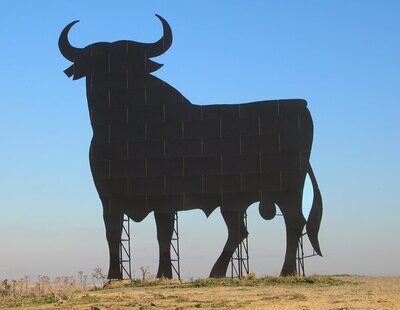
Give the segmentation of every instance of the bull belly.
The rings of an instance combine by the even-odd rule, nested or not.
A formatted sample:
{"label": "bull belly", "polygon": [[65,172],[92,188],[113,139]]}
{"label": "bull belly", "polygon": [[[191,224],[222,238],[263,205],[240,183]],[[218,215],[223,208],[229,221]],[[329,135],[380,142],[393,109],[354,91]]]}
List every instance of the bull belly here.
{"label": "bull belly", "polygon": [[[144,218],[149,213],[153,211],[160,212],[170,212],[182,210],[201,209],[208,215],[217,207],[221,207],[227,210],[243,210],[253,203],[261,200],[261,195],[267,195],[273,199],[283,194],[301,190],[305,175],[305,171],[289,172],[275,171],[254,173],[246,171],[236,174],[217,174],[191,175],[187,176],[181,175],[163,175],[139,176],[135,174],[129,175],[129,170],[125,170],[129,161],[124,162],[122,167],[112,161],[107,162],[91,162],[94,180],[98,193],[105,207],[115,211],[120,211],[129,214],[134,219]],[[114,175],[113,171],[122,171],[126,174]]]}

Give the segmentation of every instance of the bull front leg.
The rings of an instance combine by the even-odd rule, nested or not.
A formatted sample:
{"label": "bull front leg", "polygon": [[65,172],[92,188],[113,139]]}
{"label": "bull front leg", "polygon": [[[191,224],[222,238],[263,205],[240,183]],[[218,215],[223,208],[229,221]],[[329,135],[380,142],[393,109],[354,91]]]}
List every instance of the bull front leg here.
{"label": "bull front leg", "polygon": [[174,224],[173,217],[173,213],[154,213],[157,230],[157,238],[159,245],[159,266],[157,274],[157,278],[166,277],[164,278],[172,279],[171,253],[170,246],[171,248],[171,241],[173,233]]}
{"label": "bull front leg", "polygon": [[120,246],[122,230],[123,214],[121,213],[112,213],[104,212],[103,217],[105,225],[107,242],[108,242],[109,252],[109,269],[107,279],[122,279],[122,273],[120,263]]}

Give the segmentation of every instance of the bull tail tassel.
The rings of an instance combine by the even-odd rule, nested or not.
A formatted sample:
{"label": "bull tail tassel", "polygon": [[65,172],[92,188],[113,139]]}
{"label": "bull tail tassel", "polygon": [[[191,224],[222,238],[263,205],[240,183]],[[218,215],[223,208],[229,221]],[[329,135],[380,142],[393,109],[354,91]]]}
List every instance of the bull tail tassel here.
{"label": "bull tail tassel", "polygon": [[322,215],[322,211],[323,211],[321,194],[314,174],[311,166],[309,163],[308,174],[309,174],[313,189],[313,200],[311,210],[309,214],[307,222],[306,227],[307,234],[311,244],[315,251],[318,255],[322,256],[318,239],[318,234],[320,226]]}

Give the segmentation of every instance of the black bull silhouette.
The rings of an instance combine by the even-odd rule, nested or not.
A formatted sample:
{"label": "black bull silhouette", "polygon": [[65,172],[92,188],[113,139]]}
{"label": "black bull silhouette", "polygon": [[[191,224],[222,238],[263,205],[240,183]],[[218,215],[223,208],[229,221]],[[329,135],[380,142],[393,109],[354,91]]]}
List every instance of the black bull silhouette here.
{"label": "black bull silhouette", "polygon": [[[163,54],[172,44],[172,29],[163,18],[156,15],[162,21],[163,35],[157,42],[148,44],[131,41],[103,42],[92,44],[84,48],[73,47],[68,41],[68,32],[77,20],[64,27],[59,39],[59,48],[64,57],[74,64],[64,72],[75,79],[86,77],[87,97],[93,134],[90,150],[90,164],[94,182],[102,203],[110,260],[108,279],[122,278],[119,262],[119,245],[121,236],[123,213],[138,223],[154,210],[159,246],[159,266],[157,277],[172,277],[170,254],[170,243],[172,235],[174,211],[200,209],[208,216],[219,206],[228,229],[228,238],[221,254],[211,270],[210,277],[224,277],[231,257],[237,246],[247,235],[243,220],[245,212],[249,205],[259,201],[259,212],[264,219],[272,219],[276,213],[276,204],[280,208],[285,220],[287,237],[286,255],[281,275],[291,275],[296,273],[296,252],[299,238],[305,225],[311,243],[316,252],[321,255],[318,239],[318,234],[322,213],[322,201],[316,180],[309,162],[313,133],[313,123],[305,101],[300,99],[266,101],[229,105],[213,105],[203,106],[191,104],[179,91],[151,74],[162,66],[149,59]],[[311,211],[307,222],[302,213],[302,196],[305,178],[308,173],[311,179],[314,195]]]}

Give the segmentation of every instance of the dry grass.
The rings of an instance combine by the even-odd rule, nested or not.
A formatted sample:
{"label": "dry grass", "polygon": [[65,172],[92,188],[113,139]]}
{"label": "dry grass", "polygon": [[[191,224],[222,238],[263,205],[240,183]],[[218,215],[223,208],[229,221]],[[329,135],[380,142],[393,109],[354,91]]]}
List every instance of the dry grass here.
{"label": "dry grass", "polygon": [[59,298],[53,293],[34,296],[4,296],[0,298],[0,308],[44,309],[137,309],[206,309],[321,309],[343,310],[348,309],[400,309],[400,277],[325,276],[317,276],[306,278],[298,278],[294,277],[282,278],[269,277],[257,279],[253,276],[239,280],[221,279],[205,279],[184,283],[177,281],[162,280],[156,281],[113,281],[103,289],[83,291],[81,286],[71,293],[68,299]]}

